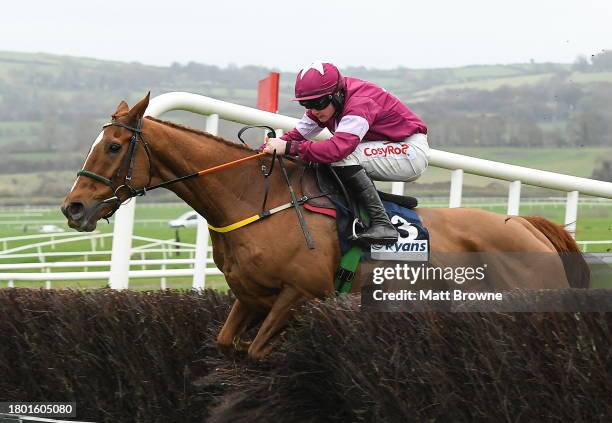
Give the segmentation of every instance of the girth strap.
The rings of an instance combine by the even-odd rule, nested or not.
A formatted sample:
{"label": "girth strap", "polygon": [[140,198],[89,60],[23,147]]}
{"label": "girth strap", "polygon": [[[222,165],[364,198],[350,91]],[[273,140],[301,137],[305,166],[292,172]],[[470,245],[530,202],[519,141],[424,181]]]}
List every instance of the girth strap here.
{"label": "girth strap", "polygon": [[[221,227],[215,227],[209,224],[208,228],[214,232],[225,233],[238,229],[252,223],[270,216],[276,213],[290,208],[294,206],[293,201],[276,207],[271,209],[249,217],[229,225]],[[309,197],[305,196],[297,200],[298,206],[315,197]]]}

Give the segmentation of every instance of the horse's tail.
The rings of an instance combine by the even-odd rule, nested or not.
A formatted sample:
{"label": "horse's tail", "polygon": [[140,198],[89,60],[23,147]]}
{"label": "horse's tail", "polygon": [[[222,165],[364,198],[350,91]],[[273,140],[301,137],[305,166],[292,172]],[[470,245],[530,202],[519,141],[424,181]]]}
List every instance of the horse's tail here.
{"label": "horse's tail", "polygon": [[550,221],[540,216],[522,216],[526,220],[547,237],[561,257],[570,287],[575,288],[588,288],[590,284],[590,270],[576,242],[563,226]]}

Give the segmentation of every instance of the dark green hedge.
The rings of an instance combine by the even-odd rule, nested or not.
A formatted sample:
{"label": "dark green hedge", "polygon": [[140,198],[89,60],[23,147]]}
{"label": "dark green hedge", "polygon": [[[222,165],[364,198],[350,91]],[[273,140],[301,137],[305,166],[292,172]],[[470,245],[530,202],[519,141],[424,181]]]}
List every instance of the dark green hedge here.
{"label": "dark green hedge", "polygon": [[192,382],[208,371],[206,358],[219,354],[212,340],[229,310],[229,298],[210,290],[201,295],[187,292],[141,292],[104,290],[94,291],[58,291],[5,289],[0,291],[0,396],[2,401],[18,400],[41,401],[76,401],[78,418],[84,420],[121,422],[138,421],[181,422],[200,421],[214,393],[195,392]]}

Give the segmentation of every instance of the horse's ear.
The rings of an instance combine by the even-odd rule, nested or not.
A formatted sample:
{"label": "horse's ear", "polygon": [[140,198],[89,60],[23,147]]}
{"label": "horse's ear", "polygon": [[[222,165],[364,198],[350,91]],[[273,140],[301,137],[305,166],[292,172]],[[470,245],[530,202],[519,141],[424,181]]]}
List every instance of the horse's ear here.
{"label": "horse's ear", "polygon": [[123,116],[127,115],[129,111],[129,107],[127,103],[125,101],[121,101],[117,107],[116,112],[112,115],[112,119],[115,120]]}
{"label": "horse's ear", "polygon": [[130,110],[128,114],[131,122],[134,122],[143,117],[145,111],[148,106],[150,97],[150,91],[148,94],[134,106]]}

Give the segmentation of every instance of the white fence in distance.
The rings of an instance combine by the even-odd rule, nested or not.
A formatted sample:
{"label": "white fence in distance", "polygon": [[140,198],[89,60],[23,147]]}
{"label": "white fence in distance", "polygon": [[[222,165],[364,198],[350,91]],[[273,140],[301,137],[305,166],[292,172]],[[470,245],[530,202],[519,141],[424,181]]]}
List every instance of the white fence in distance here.
{"label": "white fence in distance", "polygon": [[[30,235],[2,238],[0,242],[17,242],[33,239],[44,239],[40,242],[6,249],[0,251],[0,261],[11,261],[7,263],[0,263],[0,281],[6,281],[8,287],[15,287],[14,281],[45,281],[46,288],[51,288],[51,281],[70,281],[100,279],[109,280],[112,260],[88,260],[93,256],[112,256],[112,250],[96,250],[96,244],[104,242],[105,238],[113,237],[111,233],[103,234],[96,233],[85,236],[79,233],[71,233]],[[208,245],[196,259],[195,244],[184,243],[171,240],[162,240],[134,235],[133,239],[147,243],[131,248],[129,278],[160,278],[160,289],[166,289],[166,277],[193,277],[196,260],[201,260],[205,275],[220,275],[221,273],[214,265],[213,259],[209,256],[211,251]],[[42,252],[42,246],[54,249],[55,245],[81,241],[85,239],[91,242],[92,250],[82,251]],[[69,257],[83,258],[83,261],[47,261],[48,258]],[[167,257],[178,252],[189,254],[190,259],[173,259]],[[149,253],[162,253],[163,259],[145,259]],[[79,268],[83,271],[59,272],[50,273],[52,269],[68,269]],[[38,262],[16,262],[16,260],[37,258]],[[166,269],[170,265],[184,265],[187,267],[176,269]],[[89,269],[101,267],[107,270],[92,271]],[[152,266],[160,266],[160,269],[146,269]],[[140,260],[131,259],[135,255],[140,255]],[[22,272],[36,269],[40,272]],[[140,270],[131,269],[135,266],[140,266]],[[28,249],[36,252],[27,253]],[[59,234],[61,239],[55,239]]]}

